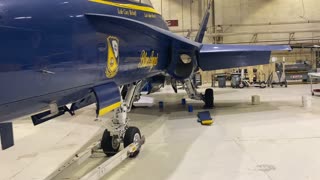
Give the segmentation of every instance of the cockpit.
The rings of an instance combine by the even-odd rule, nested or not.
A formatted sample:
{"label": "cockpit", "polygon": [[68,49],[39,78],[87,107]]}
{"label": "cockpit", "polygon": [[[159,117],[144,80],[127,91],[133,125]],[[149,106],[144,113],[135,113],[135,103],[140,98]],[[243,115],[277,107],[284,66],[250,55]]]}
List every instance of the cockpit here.
{"label": "cockpit", "polygon": [[152,6],[152,4],[150,0],[129,0],[136,3],[140,3],[150,6]]}

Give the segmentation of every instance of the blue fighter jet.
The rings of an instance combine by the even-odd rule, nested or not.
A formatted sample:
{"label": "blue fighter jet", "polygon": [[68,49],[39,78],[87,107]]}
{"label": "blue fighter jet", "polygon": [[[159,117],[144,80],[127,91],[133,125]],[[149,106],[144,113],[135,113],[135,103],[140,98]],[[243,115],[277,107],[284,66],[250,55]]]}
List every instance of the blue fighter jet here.
{"label": "blue fighter jet", "polygon": [[[269,63],[271,50],[290,50],[289,46],[265,46],[202,44],[209,16],[209,8],[207,11],[195,41],[171,33],[162,17],[152,6],[149,0],[5,0],[0,0],[0,129],[2,149],[10,148],[14,143],[13,139],[12,121],[16,118],[23,116],[30,115],[35,126],[66,113],[73,115],[79,109],[95,103],[97,116],[102,116],[109,112],[113,111],[114,115],[113,119],[114,129],[105,131],[101,143],[101,147],[108,156],[114,155],[119,150],[120,142],[126,146],[141,139],[139,128],[128,126],[127,114],[130,110],[134,101],[139,99],[141,90],[148,82],[152,84],[152,79],[161,80],[164,76],[169,76],[178,81],[183,82],[190,98],[204,101],[207,107],[213,107],[213,91],[209,88],[205,94],[198,93],[191,79],[196,71],[200,69],[205,71],[245,66],[250,66]],[[131,156],[136,156],[139,151]]]}

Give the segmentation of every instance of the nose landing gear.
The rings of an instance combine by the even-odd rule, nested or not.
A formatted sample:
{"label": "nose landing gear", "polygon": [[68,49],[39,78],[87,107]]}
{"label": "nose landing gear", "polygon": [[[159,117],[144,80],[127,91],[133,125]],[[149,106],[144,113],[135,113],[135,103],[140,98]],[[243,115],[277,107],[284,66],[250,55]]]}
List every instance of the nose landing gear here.
{"label": "nose landing gear", "polygon": [[101,142],[101,147],[104,153],[109,157],[115,155],[119,151],[121,143],[123,143],[124,147],[132,146],[129,151],[129,157],[135,157],[139,154],[141,147],[144,142],[144,138],[141,134],[139,129],[136,127],[129,127],[128,124],[129,119],[126,113],[130,112],[133,102],[140,98],[140,93],[143,83],[144,82],[140,81],[129,85],[123,94],[121,98],[122,103],[120,107],[114,110],[114,115],[112,121],[112,125],[113,131],[105,130]]}
{"label": "nose landing gear", "polygon": [[[140,130],[136,127],[129,127],[125,132],[124,139],[123,137],[123,142],[124,148],[128,148],[126,147],[131,146],[129,149],[128,153],[128,157],[133,158],[137,156],[140,152],[141,146],[144,144],[145,140],[143,136],[141,136]],[[119,151],[121,142],[119,141],[122,139],[116,136],[111,136],[109,131],[105,129],[101,142],[101,148],[106,155],[106,156],[110,157],[115,155]]]}

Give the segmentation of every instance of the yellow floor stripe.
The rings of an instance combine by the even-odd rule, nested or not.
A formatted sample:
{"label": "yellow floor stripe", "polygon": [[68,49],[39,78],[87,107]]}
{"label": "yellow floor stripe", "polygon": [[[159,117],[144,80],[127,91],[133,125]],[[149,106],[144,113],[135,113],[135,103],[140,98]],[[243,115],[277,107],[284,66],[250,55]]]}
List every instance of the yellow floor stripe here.
{"label": "yellow floor stripe", "polygon": [[146,6],[143,6],[131,4],[126,4],[113,2],[106,0],[89,0],[89,1],[97,3],[104,4],[117,7],[130,9],[143,11],[153,13],[159,14],[154,8]]}
{"label": "yellow floor stripe", "polygon": [[100,111],[99,109],[99,116],[102,116],[115,109],[119,107],[120,107],[121,103],[122,102],[118,102],[116,103],[101,109]]}

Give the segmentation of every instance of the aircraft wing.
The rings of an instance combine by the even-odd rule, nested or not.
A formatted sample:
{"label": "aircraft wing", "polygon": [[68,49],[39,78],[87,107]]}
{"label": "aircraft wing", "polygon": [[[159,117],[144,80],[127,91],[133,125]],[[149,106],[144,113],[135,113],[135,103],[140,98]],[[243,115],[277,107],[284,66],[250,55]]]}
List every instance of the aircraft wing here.
{"label": "aircraft wing", "polygon": [[290,46],[284,45],[269,46],[267,45],[233,45],[211,44],[204,44],[200,50],[198,62],[199,67],[204,71],[223,69],[239,67],[259,65],[264,64],[268,64],[270,61],[270,56],[272,51],[287,51],[291,50]]}

